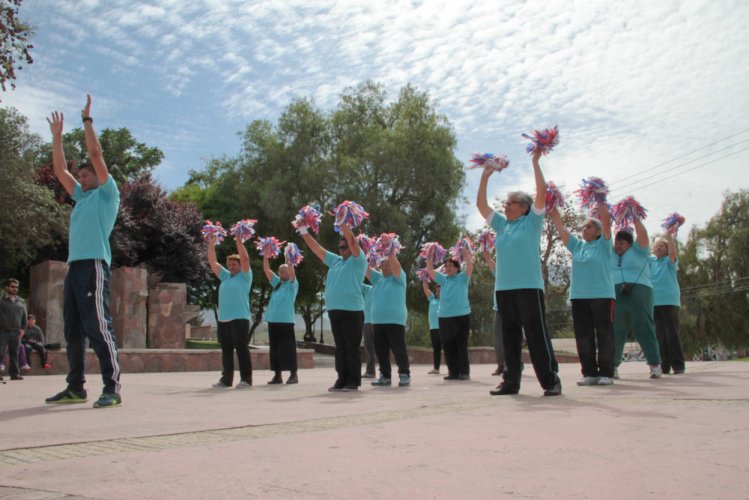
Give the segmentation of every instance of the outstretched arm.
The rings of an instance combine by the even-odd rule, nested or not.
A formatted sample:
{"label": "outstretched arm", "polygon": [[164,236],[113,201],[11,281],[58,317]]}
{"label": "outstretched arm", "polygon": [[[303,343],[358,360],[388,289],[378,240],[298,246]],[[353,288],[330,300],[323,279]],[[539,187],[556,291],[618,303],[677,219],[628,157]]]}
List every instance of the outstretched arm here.
{"label": "outstretched arm", "polygon": [[83,124],[86,146],[90,158],[100,184],[104,184],[109,179],[109,173],[103,157],[102,149],[93,127],[93,121],[91,117],[91,96],[87,94],[87,101],[85,107],[82,111]]}
{"label": "outstretched arm", "polygon": [[244,245],[238,235],[235,239],[237,252],[240,257],[240,262],[241,270],[244,274],[250,270],[250,259],[247,251]]}
{"label": "outstretched arm", "polygon": [[56,177],[68,194],[72,196],[76,185],[76,181],[72,174],[68,170],[63,148],[62,140],[62,136],[64,125],[64,114],[56,111],[52,113],[51,118],[47,118],[53,138],[53,149],[52,153],[53,163],[53,170]]}
{"label": "outstretched arm", "polygon": [[678,253],[677,255],[677,250],[675,241],[671,232],[667,232],[665,236],[668,245],[669,257],[672,263],[677,260]]}
{"label": "outstretched arm", "polygon": [[493,171],[492,167],[486,166],[482,173],[478,190],[476,205],[483,218],[486,220],[493,211],[489,205],[487,199],[487,186],[489,177],[492,175]]}
{"label": "outstretched arm", "polygon": [[606,241],[611,239],[611,217],[607,205],[604,203],[598,203],[598,217],[602,224],[602,235]]}
{"label": "outstretched arm", "polygon": [[266,277],[270,282],[273,278],[274,274],[271,269],[269,264],[269,260],[267,256],[263,255],[263,270]]}
{"label": "outstretched arm", "polygon": [[315,238],[309,233],[307,227],[300,227],[299,231],[304,241],[307,246],[320,260],[324,262],[327,250],[319,244]]}
{"label": "outstretched arm", "polygon": [[435,279],[437,273],[436,272],[433,266],[431,261],[427,258],[426,267],[427,271],[431,279]]}
{"label": "outstretched arm", "polygon": [[649,244],[649,240],[647,231],[643,223],[639,218],[635,217],[634,220],[634,224],[636,235],[636,242],[639,246],[644,248],[648,248]]}
{"label": "outstretched arm", "polygon": [[422,287],[425,295],[428,299],[431,298],[432,294],[432,293],[427,282],[425,281],[422,282]]}
{"label": "outstretched arm", "polygon": [[287,261],[286,262],[287,268],[289,276],[289,280],[290,282],[294,282],[296,278],[295,267],[292,265]]}
{"label": "outstretched arm", "polygon": [[469,277],[471,276],[473,269],[474,260],[473,259],[473,254],[469,252],[465,251],[464,252],[464,258],[466,266],[465,271],[466,275]]}
{"label": "outstretched arm", "polygon": [[215,235],[210,234],[207,241],[208,249],[207,249],[209,265],[212,271],[216,277],[219,277],[221,269],[221,267],[218,263],[216,255],[215,243],[216,239]]}
{"label": "outstretched arm", "polygon": [[537,149],[534,153],[532,160],[536,187],[536,193],[534,203],[534,207],[539,210],[545,208],[546,196],[546,183],[539,164],[541,153],[540,149]]}
{"label": "outstretched arm", "polygon": [[399,277],[402,271],[402,267],[395,254],[394,253],[388,257],[388,260],[390,265],[390,269],[393,275],[397,278]]}
{"label": "outstretched arm", "polygon": [[484,251],[482,254],[487,265],[494,274],[496,264],[495,260],[491,257],[491,255],[488,251]]}
{"label": "outstretched arm", "polygon": [[[565,227],[562,220],[557,208],[554,208],[550,214],[555,227],[565,247],[568,243],[570,235],[569,231]],[[609,236],[610,239],[610,233]]]}
{"label": "outstretched arm", "polygon": [[358,257],[361,253],[361,249],[356,238],[348,225],[343,224],[340,228],[354,257]]}

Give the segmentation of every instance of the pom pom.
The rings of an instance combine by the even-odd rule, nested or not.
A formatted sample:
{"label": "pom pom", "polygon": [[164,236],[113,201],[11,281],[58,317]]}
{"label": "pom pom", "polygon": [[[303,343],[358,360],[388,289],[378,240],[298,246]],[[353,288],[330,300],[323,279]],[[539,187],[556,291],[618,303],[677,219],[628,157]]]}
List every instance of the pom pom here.
{"label": "pom pom", "polygon": [[631,225],[637,217],[637,219],[643,220],[647,217],[645,209],[631,196],[629,196],[614,205],[612,215],[618,226]]}
{"label": "pom pom", "polygon": [[605,203],[609,192],[609,187],[603,179],[596,177],[590,177],[586,179],[583,179],[579,189],[574,192],[580,198],[581,208],[592,213],[596,210],[599,203]]}
{"label": "pom pom", "polygon": [[434,267],[435,266],[439,265],[446,259],[447,253],[445,249],[437,242],[429,242],[422,245],[422,249],[420,253],[420,256],[430,261]]}
{"label": "pom pom", "polygon": [[472,241],[467,236],[463,236],[457,241],[456,245],[450,248],[450,254],[453,259],[459,262],[464,262],[465,256],[469,254],[472,255],[475,253]]}
{"label": "pom pom", "polygon": [[402,247],[399,241],[398,235],[394,233],[382,233],[380,237],[378,238],[376,246],[377,252],[381,257],[388,257],[399,254]]}
{"label": "pom pom", "polygon": [[485,252],[492,252],[495,247],[496,238],[496,234],[493,230],[489,229],[483,232],[479,235],[477,239],[478,247],[478,251],[482,253]]}
{"label": "pom pom", "polygon": [[536,130],[528,134],[524,133],[521,135],[532,142],[528,145],[527,144],[526,151],[530,154],[534,154],[538,149],[544,157],[548,152],[552,151],[554,147],[558,145],[559,140],[558,129],[556,125],[554,128],[541,130]]}
{"label": "pom pom", "polygon": [[227,234],[226,230],[222,226],[220,221],[216,221],[215,225],[210,220],[206,220],[201,232],[205,240],[208,241],[211,235],[215,235],[216,238],[215,243],[217,245],[221,243],[225,238]]}
{"label": "pom pom", "polygon": [[334,227],[336,231],[339,231],[340,226],[345,224],[352,228],[360,227],[360,224],[370,215],[358,203],[351,201],[343,201],[336,209],[334,213],[335,219]]}
{"label": "pom pom", "polygon": [[300,209],[292,222],[292,226],[297,229],[305,227],[311,230],[315,233],[319,232],[320,217],[321,218],[320,204],[309,204]]}
{"label": "pom pom", "polygon": [[382,260],[382,256],[373,249],[367,256],[367,260],[369,267],[374,268],[379,268]]}
{"label": "pom pom", "polygon": [[264,257],[271,258],[275,258],[279,256],[281,251],[281,246],[286,242],[280,242],[277,238],[270,236],[272,237],[260,237],[256,243],[256,247],[260,254]]}
{"label": "pom pom", "polygon": [[559,207],[564,207],[564,198],[562,194],[557,187],[553,181],[549,181],[546,185],[546,190],[545,209],[547,214],[551,213],[555,209]]}
{"label": "pom pom", "polygon": [[303,261],[303,257],[299,248],[294,242],[288,242],[284,250],[284,254],[286,262],[291,266],[296,267]]}
{"label": "pom pom", "polygon": [[489,165],[495,172],[500,172],[509,166],[509,159],[504,155],[495,155],[491,153],[486,153],[482,154],[474,152],[470,161],[469,169],[476,168],[482,168]]}
{"label": "pom pom", "polygon": [[419,281],[428,283],[431,282],[431,278],[429,275],[428,271],[424,268],[417,271],[417,276],[419,280]]}
{"label": "pom pom", "polygon": [[668,233],[675,235],[677,234],[679,228],[683,225],[685,221],[685,217],[675,212],[668,215],[661,225],[662,228]]}
{"label": "pom pom", "polygon": [[236,222],[230,229],[231,234],[235,239],[239,239],[242,243],[253,238],[255,234],[254,225],[257,221],[253,219],[247,219]]}
{"label": "pom pom", "polygon": [[372,250],[375,246],[377,242],[376,238],[368,236],[362,233],[362,234],[358,235],[357,238],[360,247],[363,252],[368,255]]}

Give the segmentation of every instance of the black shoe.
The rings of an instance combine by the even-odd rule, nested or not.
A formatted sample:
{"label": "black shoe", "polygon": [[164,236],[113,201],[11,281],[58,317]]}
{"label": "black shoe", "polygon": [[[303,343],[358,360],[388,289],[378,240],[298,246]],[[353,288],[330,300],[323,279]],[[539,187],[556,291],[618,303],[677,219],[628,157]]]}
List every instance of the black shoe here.
{"label": "black shoe", "polygon": [[363,375],[362,373],[362,378],[367,378],[365,379],[374,378],[376,377],[376,374],[374,373],[364,373]]}
{"label": "black shoe", "polygon": [[286,384],[296,384],[298,383],[298,379],[296,374],[291,374],[289,378],[287,379]]}
{"label": "black shoe", "polygon": [[353,384],[347,384],[342,388],[342,392],[347,392],[358,391],[358,386]]}
{"label": "black shoe", "polygon": [[458,376],[452,375],[448,375],[444,377],[443,376],[443,380],[457,380],[459,379]]}
{"label": "black shoe", "polygon": [[496,389],[490,391],[490,395],[496,396],[509,395],[515,395],[519,393],[519,388],[511,386],[505,383],[500,383]]}
{"label": "black shoe", "polygon": [[328,392],[343,392],[345,385],[345,384],[340,381],[336,381],[332,386],[328,388]]}
{"label": "black shoe", "polygon": [[276,375],[278,376],[274,376],[267,384],[271,385],[276,384],[282,384],[283,382],[281,376]]}
{"label": "black shoe", "polygon": [[10,378],[10,380],[14,381],[19,380],[23,380],[23,378],[25,378],[20,375],[11,375]]}
{"label": "black shoe", "polygon": [[467,374],[462,374],[458,375],[457,379],[463,381],[468,381],[470,380],[470,376]]}
{"label": "black shoe", "polygon": [[680,375],[685,373],[685,370],[674,370],[673,373],[675,375]]}
{"label": "black shoe", "polygon": [[558,396],[562,394],[562,389],[561,382],[558,378],[556,382],[551,388],[545,390],[544,392],[544,396]]}

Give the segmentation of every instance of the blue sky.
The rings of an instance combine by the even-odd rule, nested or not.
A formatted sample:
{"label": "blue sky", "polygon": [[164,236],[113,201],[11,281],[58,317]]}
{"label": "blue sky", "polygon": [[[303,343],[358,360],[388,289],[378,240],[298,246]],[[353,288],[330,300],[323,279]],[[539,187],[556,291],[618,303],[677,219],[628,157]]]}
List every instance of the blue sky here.
{"label": "blue sky", "polygon": [[[534,190],[529,162],[520,132],[559,124],[560,147],[541,163],[547,178],[572,191],[583,177],[598,175],[612,184],[611,201],[632,193],[649,211],[648,228],[653,232],[668,213],[676,210],[687,217],[687,225],[703,223],[719,209],[723,191],[749,187],[749,94],[749,29],[749,2],[741,1],[460,1],[301,1],[157,0],[150,2],[107,0],[25,0],[20,14],[37,27],[33,50],[34,64],[20,71],[16,90],[2,94],[2,106],[14,106],[29,118],[32,130],[49,139],[45,117],[53,110],[65,111],[69,129],[77,125],[86,92],[92,94],[96,128],[129,128],[139,140],[163,150],[167,156],[155,175],[168,190],[184,184],[190,169],[200,169],[208,158],[239,153],[238,133],[255,118],[274,121],[293,97],[311,97],[323,110],[335,107],[341,90],[369,79],[383,83],[392,97],[407,82],[430,94],[453,125],[458,141],[456,156],[467,163],[472,151],[508,154],[512,166],[490,180],[490,196],[501,198],[511,189]],[[468,171],[463,213],[471,229],[482,224],[473,206],[479,171]]]}

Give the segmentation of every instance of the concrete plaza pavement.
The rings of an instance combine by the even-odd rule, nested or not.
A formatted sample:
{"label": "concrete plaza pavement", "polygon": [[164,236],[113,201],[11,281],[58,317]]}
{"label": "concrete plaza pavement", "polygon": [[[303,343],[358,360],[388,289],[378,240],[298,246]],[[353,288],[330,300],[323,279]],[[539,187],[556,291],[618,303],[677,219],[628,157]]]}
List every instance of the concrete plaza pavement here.
{"label": "concrete plaza pavement", "polygon": [[449,382],[427,373],[427,365],[412,366],[412,387],[372,388],[366,379],[359,393],[327,393],[336,375],[330,365],[300,371],[298,385],[268,386],[270,371],[256,371],[252,390],[211,389],[219,374],[202,372],[123,374],[123,407],[111,409],[91,409],[100,387],[99,375],[89,375],[89,403],[56,407],[42,402],[65,386],[63,375],[34,376],[0,385],[0,498],[36,499],[65,498],[363,498],[749,498],[749,362],[688,362],[686,374],[649,381],[646,364],[633,362],[620,367],[621,378],[614,386],[578,387],[579,364],[560,364],[564,395],[545,399],[530,366],[526,367],[520,396],[491,397],[487,392],[497,384],[490,365],[472,365],[470,382]]}

